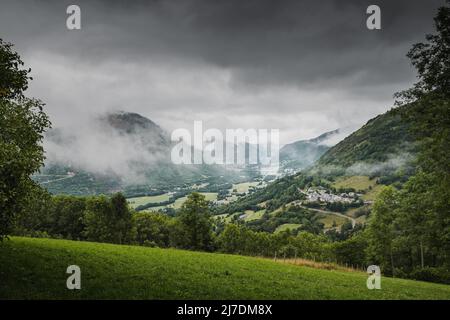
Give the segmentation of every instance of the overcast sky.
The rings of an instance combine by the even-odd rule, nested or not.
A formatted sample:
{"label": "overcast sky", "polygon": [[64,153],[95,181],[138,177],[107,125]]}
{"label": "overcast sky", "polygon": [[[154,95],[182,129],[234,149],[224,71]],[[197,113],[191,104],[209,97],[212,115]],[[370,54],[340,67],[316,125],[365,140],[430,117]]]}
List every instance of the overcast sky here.
{"label": "overcast sky", "polygon": [[[374,116],[391,108],[393,104],[392,93],[411,86],[415,79],[415,73],[405,55],[413,43],[423,40],[425,34],[433,31],[433,17],[437,8],[445,1],[342,1],[219,0],[133,1],[132,5],[117,1],[0,1],[0,37],[15,44],[23,59],[32,70],[33,79],[28,95],[43,99],[55,127],[64,127],[110,110],[121,110],[139,113],[151,119],[170,132],[176,128],[191,128],[194,120],[203,120],[206,127],[224,128],[278,128],[282,143],[313,137],[335,128],[358,127]],[[81,8],[82,30],[66,30],[66,9],[69,4],[78,4]],[[381,30],[367,30],[366,25],[366,7],[374,3],[381,7]]]}

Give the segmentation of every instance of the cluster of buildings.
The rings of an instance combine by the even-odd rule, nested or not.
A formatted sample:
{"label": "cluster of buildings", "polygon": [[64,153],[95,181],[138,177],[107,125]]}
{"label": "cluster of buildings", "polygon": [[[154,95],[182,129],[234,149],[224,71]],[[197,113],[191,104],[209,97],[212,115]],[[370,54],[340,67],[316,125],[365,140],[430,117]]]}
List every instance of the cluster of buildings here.
{"label": "cluster of buildings", "polygon": [[347,203],[351,203],[357,200],[360,195],[356,193],[352,192],[347,193],[333,194],[325,188],[321,187],[311,188],[311,187],[305,190],[298,190],[302,193],[306,195],[306,200],[309,202],[325,202],[329,203],[338,202]]}

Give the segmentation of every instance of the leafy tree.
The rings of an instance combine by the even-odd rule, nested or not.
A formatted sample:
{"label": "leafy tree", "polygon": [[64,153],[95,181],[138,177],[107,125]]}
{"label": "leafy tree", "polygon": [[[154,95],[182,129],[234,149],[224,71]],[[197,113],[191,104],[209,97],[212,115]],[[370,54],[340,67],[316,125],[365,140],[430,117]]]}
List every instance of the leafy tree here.
{"label": "leafy tree", "polygon": [[208,207],[208,203],[203,195],[194,192],[190,194],[180,209],[180,212],[178,218],[186,231],[187,235],[187,243],[185,244],[186,248],[201,250],[210,250],[212,243],[212,229],[213,227]]}
{"label": "leafy tree", "polygon": [[408,121],[411,133],[419,143],[419,153],[416,172],[404,185],[401,191],[389,189],[383,191],[377,199],[369,222],[368,235],[369,245],[367,251],[370,262],[379,262],[386,271],[401,270],[411,277],[432,280],[450,278],[448,270],[450,266],[450,202],[450,123],[450,8],[446,6],[439,9],[435,18],[436,34],[426,36],[427,43],[416,43],[407,55],[417,70],[419,80],[412,88],[396,94],[398,107],[395,111]]}
{"label": "leafy tree", "polygon": [[367,241],[366,237],[364,233],[359,233],[344,241],[337,242],[333,243],[333,250],[337,260],[340,264],[345,263],[355,266],[364,266],[366,261],[365,251],[367,247]]}
{"label": "leafy tree", "polygon": [[52,197],[47,191],[36,184],[30,184],[26,197],[24,197],[21,203],[22,210],[18,211],[14,217],[14,222],[11,234],[25,236],[41,236],[45,234],[48,236],[50,235],[50,229],[54,226],[54,221],[52,216],[53,208]]}
{"label": "leafy tree", "polygon": [[31,69],[20,69],[25,65],[16,51],[13,50],[13,45],[0,39],[0,99],[15,99],[23,97],[23,93],[28,87],[28,80],[33,80],[28,75]]}
{"label": "leafy tree", "polygon": [[21,69],[24,64],[17,53],[13,50],[12,45],[0,39],[0,241],[11,231],[14,215],[24,210],[25,199],[30,196],[32,192],[37,190],[36,184],[31,180],[30,175],[36,172],[43,165],[44,153],[41,143],[44,131],[51,126],[48,118],[42,109],[43,105],[39,100],[25,98],[23,92],[27,90],[30,70]]}
{"label": "leafy tree", "polygon": [[118,193],[109,198],[103,196],[91,198],[87,201],[85,215],[84,213],[83,222],[86,226],[83,235],[89,240],[94,241],[116,243],[120,244],[129,243],[133,239],[132,216],[125,198],[122,194]]}
{"label": "leafy tree", "polygon": [[34,188],[35,185],[30,176],[37,171],[43,165],[44,153],[41,143],[43,138],[43,133],[50,125],[48,118],[42,110],[42,105],[38,100],[23,99],[20,103],[4,99],[0,99],[0,239],[10,232],[14,214],[23,210],[23,201],[30,193]]}
{"label": "leafy tree", "polygon": [[[430,93],[440,96],[448,98],[450,94],[450,8],[447,6],[443,6],[438,9],[438,12],[434,19],[437,34],[426,34],[427,43],[418,43],[413,45],[412,49],[408,52],[407,57],[411,59],[413,66],[417,69],[419,81],[410,89],[397,93],[396,97],[400,99],[396,103],[400,105],[415,101]],[[446,0],[448,5],[450,0]]]}
{"label": "leafy tree", "polygon": [[140,212],[133,215],[133,221],[134,227],[136,231],[136,240],[139,244],[144,245],[151,243],[152,245],[160,247],[168,247],[170,244],[170,218],[165,214],[145,212]]}
{"label": "leafy tree", "polygon": [[51,224],[48,229],[49,233],[55,236],[61,236],[67,239],[80,240],[84,240],[83,231],[85,227],[83,220],[84,212],[86,208],[86,199],[87,198],[61,195],[59,196],[54,196],[51,200],[51,207],[49,210],[51,213]]}
{"label": "leafy tree", "polygon": [[244,247],[244,238],[242,237],[245,232],[244,227],[236,224],[231,223],[226,225],[224,231],[219,235],[218,240],[220,250],[227,253],[238,253],[243,251]]}
{"label": "leafy tree", "polygon": [[373,209],[372,214],[369,220],[369,224],[367,232],[368,238],[368,245],[366,253],[367,253],[369,262],[380,265],[385,272],[393,274],[394,272],[394,252],[393,243],[395,235],[394,221],[396,217],[396,211],[397,206],[396,191],[391,187],[385,187],[376,200]]}

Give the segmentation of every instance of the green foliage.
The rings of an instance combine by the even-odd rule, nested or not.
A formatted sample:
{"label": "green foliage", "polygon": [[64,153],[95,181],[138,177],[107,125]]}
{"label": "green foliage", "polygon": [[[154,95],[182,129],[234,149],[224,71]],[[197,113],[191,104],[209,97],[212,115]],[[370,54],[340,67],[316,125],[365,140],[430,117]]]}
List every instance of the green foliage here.
{"label": "green foliage", "polygon": [[14,214],[23,210],[22,202],[35,187],[35,183],[31,180],[30,175],[36,172],[43,165],[44,153],[41,143],[43,138],[43,133],[50,125],[48,118],[42,110],[42,103],[36,100],[22,99],[20,103],[4,99],[0,99],[0,239],[11,231],[12,222]]}
{"label": "green foliage", "polygon": [[400,105],[418,100],[431,93],[436,96],[440,96],[448,98],[450,94],[450,7],[448,7],[449,1],[447,0],[447,6],[440,7],[437,14],[434,19],[436,31],[436,34],[430,34],[426,35],[427,43],[416,43],[408,53],[407,56],[417,71],[419,80],[412,88],[395,94],[400,99],[396,102]]}
{"label": "green foliage", "polygon": [[297,228],[297,231],[307,231],[311,233],[318,234],[323,231],[323,224],[319,222],[316,214],[308,210],[298,206],[293,205],[283,209],[275,213],[271,214],[266,213],[259,219],[247,222],[246,225],[250,228],[257,231],[273,232],[281,225],[289,223],[290,224],[300,224],[299,228]]}
{"label": "green foliage", "polygon": [[83,221],[84,213],[86,209],[86,200],[85,198],[70,196],[55,196],[52,200],[52,206],[49,208],[51,216],[50,218],[52,222],[49,228],[50,233],[67,239],[82,240],[84,239],[83,232],[85,226]]}
{"label": "green foliage", "polygon": [[27,75],[32,70],[28,69],[21,69],[24,64],[17,52],[13,51],[13,44],[5,42],[0,38],[0,99],[17,99],[23,97],[23,93],[28,87],[28,81],[33,79]]}
{"label": "green foliage", "polygon": [[324,236],[316,235],[306,232],[300,232],[295,235],[288,230],[278,233],[271,233],[254,231],[245,226],[231,223],[226,225],[224,231],[217,237],[217,244],[219,251],[238,254],[263,256],[272,257],[276,256],[290,258],[296,257],[323,261],[332,260],[333,254],[329,242]]}
{"label": "green foliage", "polygon": [[125,197],[119,193],[110,198],[103,196],[88,199],[86,206],[86,210],[83,218],[83,222],[85,225],[84,235],[88,240],[95,241],[115,243],[127,243],[131,242],[133,238],[132,221],[132,216],[127,204]]}
{"label": "green foliage", "polygon": [[30,197],[32,192],[36,191],[36,185],[29,177],[43,165],[44,153],[41,145],[44,131],[51,126],[48,118],[42,110],[43,105],[39,100],[25,98],[23,92],[27,90],[30,70],[20,69],[24,64],[17,53],[12,48],[12,44],[7,43],[0,39],[0,241],[11,231],[14,215],[21,212],[25,198]]}
{"label": "green foliage", "polygon": [[164,247],[168,247],[170,244],[170,233],[172,224],[170,222],[171,219],[167,216],[159,213],[140,212],[133,215],[133,223],[136,233],[136,242],[142,245],[146,243],[153,243],[153,246]]}
{"label": "green foliage", "polygon": [[265,207],[267,212],[270,212],[292,201],[302,199],[303,195],[298,190],[299,188],[303,188],[307,185],[312,182],[312,177],[306,176],[302,174],[295,174],[297,175],[288,176],[281,178],[267,185],[265,188],[259,189],[255,192],[226,205],[214,209],[214,214],[226,214],[224,213],[232,214],[236,212],[243,212],[246,210],[250,210],[257,211],[262,209],[258,206],[262,203],[267,201]]}
{"label": "green foliage", "polygon": [[338,263],[345,263],[350,265],[359,266],[366,266],[366,258],[365,251],[368,245],[366,237],[363,233],[360,233],[352,237],[351,237],[344,241],[334,242],[333,245],[333,251],[335,255],[336,259]]}
{"label": "green foliage", "polygon": [[190,194],[181,207],[178,217],[179,222],[182,224],[187,233],[187,241],[184,245],[184,248],[202,250],[211,250],[212,242],[212,227],[213,227],[207,201],[205,200],[205,196],[195,192]]}
{"label": "green foliage", "polygon": [[393,244],[395,233],[394,225],[396,204],[395,195],[395,190],[391,187],[385,187],[378,197],[373,208],[367,231],[369,244],[367,250],[368,259],[371,263],[379,265],[385,273],[393,274],[394,267]]}
{"label": "green foliage", "polygon": [[410,123],[410,130],[419,143],[418,169],[416,174],[410,178],[400,191],[386,190],[380,195],[375,204],[369,227],[369,254],[383,265],[390,265],[390,270],[395,276],[396,270],[411,277],[436,281],[449,278],[450,258],[448,254],[450,250],[450,159],[448,151],[450,147],[450,50],[450,7],[441,7],[435,19],[437,35],[427,35],[427,43],[417,43],[408,54],[413,64],[417,69],[419,81],[410,89],[396,95],[401,99],[398,103],[404,105],[396,111]]}

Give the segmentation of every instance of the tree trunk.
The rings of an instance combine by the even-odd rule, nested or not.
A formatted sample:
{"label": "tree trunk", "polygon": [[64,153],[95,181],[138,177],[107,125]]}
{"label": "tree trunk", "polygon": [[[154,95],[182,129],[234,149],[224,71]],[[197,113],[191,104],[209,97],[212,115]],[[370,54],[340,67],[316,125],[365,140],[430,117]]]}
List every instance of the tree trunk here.
{"label": "tree trunk", "polygon": [[395,276],[394,269],[394,263],[392,249],[391,247],[390,252],[391,266],[392,270],[392,274],[393,278]]}
{"label": "tree trunk", "polygon": [[423,245],[422,240],[420,240],[420,245],[421,261],[421,267],[423,270],[424,266],[424,260]]}

